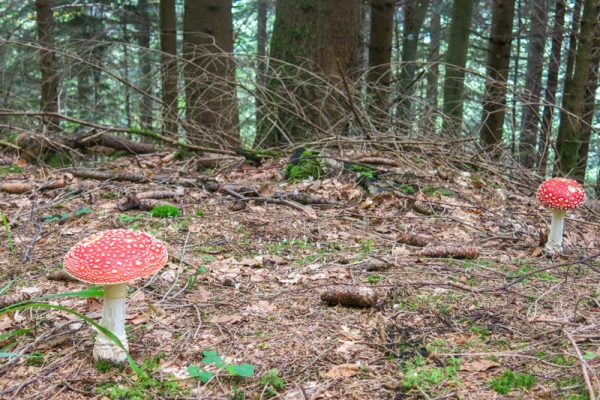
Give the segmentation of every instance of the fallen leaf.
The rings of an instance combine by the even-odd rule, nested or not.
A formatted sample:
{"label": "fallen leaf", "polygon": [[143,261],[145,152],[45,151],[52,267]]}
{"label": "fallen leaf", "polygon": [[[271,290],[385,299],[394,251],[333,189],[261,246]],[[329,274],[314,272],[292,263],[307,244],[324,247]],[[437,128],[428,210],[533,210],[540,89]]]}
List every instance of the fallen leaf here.
{"label": "fallen leaf", "polygon": [[272,312],[277,310],[277,306],[267,301],[258,301],[257,303],[250,305],[245,309],[251,311],[264,312]]}
{"label": "fallen leaf", "polygon": [[145,323],[149,321],[149,317],[143,314],[139,314],[135,316],[132,318],[128,321],[135,325],[139,325]]}
{"label": "fallen leaf", "polygon": [[210,322],[218,324],[234,324],[243,321],[244,317],[240,315],[221,315],[219,316],[214,316],[208,321]]}
{"label": "fallen leaf", "polygon": [[360,373],[360,366],[356,364],[341,364],[332,368],[323,375],[331,379],[346,378],[354,376]]}
{"label": "fallen leaf", "polygon": [[188,299],[198,303],[206,302],[209,300],[212,295],[212,293],[200,285],[195,291],[187,296]]}
{"label": "fallen leaf", "polygon": [[500,367],[500,364],[498,362],[490,360],[479,360],[468,363],[461,364],[460,369],[461,371],[476,372],[485,371],[492,368]]}

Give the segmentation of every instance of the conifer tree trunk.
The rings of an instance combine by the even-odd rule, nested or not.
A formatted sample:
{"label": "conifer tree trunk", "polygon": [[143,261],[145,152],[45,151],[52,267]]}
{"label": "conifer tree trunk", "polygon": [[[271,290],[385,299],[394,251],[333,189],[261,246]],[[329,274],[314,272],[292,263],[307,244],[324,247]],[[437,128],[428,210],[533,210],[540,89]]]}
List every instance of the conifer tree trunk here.
{"label": "conifer tree trunk", "polygon": [[[347,97],[340,97],[339,91],[345,92],[342,82],[342,74],[351,87],[354,77],[358,57],[360,24],[360,2],[356,0],[312,0],[308,1],[286,0],[278,0],[276,4],[276,14],[271,43],[271,55],[267,83],[271,103],[279,105],[272,113],[261,120],[258,130],[258,146],[271,147],[283,142],[295,142],[313,138],[322,130],[332,134],[339,134],[346,124],[346,114],[343,108]],[[321,76],[328,84],[339,89],[334,91],[306,72],[313,72]],[[293,109],[291,113],[282,108]],[[302,66],[301,71],[293,66]],[[314,126],[309,127],[307,120]],[[314,127],[321,128],[317,132]],[[280,64],[277,60],[286,62]]]}
{"label": "conifer tree trunk", "polygon": [[387,116],[388,94],[391,76],[390,71],[390,66],[392,50],[392,42],[394,22],[395,0],[372,0],[371,5],[370,38],[369,43],[368,62],[369,70],[367,78],[368,82],[368,93],[372,94],[373,98],[373,109],[376,116]]}
{"label": "conifer tree trunk", "polygon": [[232,0],[185,0],[184,19],[183,52],[187,62],[185,67],[186,87],[186,130],[189,138],[195,143],[210,147],[219,146],[234,147],[240,144],[238,110],[235,81],[235,66],[233,54]]}
{"label": "conifer tree trunk", "polygon": [[539,157],[536,148],[540,117],[539,112],[542,87],[542,75],[544,59],[544,51],[546,42],[547,12],[547,1],[531,0],[529,1],[531,9],[529,42],[527,48],[528,52],[525,91],[523,98],[524,105],[522,114],[521,133],[519,145],[519,162],[526,168],[533,168]]}
{"label": "conifer tree trunk", "polygon": [[555,8],[554,26],[553,27],[551,52],[547,75],[546,89],[544,98],[545,104],[543,112],[541,129],[539,139],[539,149],[540,157],[538,166],[538,170],[541,176],[545,176],[546,174],[548,156],[553,114],[556,101],[556,95],[563,37],[565,12],[565,0],[557,0]]}
{"label": "conifer tree trunk", "polygon": [[597,24],[595,28],[592,56],[589,69],[584,102],[584,109],[583,122],[581,128],[580,146],[575,179],[582,183],[585,179],[588,161],[588,156],[592,131],[592,125],[596,108],[595,94],[598,87],[598,70],[600,62],[600,24]]}
{"label": "conifer tree trunk", "polygon": [[[36,0],[38,40],[40,47],[39,55],[41,74],[41,110],[45,112],[54,113],[58,113],[58,77],[56,72],[55,59],[55,53],[53,49],[54,21],[52,8],[53,4],[52,0]],[[59,122],[57,116],[46,116],[41,119],[46,130],[45,135],[51,136],[59,130]]]}
{"label": "conifer tree trunk", "polygon": [[563,105],[565,112],[561,114],[561,118],[556,145],[557,151],[557,168],[566,176],[575,176],[575,172],[579,155],[581,127],[581,118],[583,118],[585,93],[592,53],[594,32],[597,22],[598,8],[600,0],[585,0],[581,21],[572,82],[570,86],[565,88],[565,92],[569,91],[568,97]]}
{"label": "conifer tree trunk", "polygon": [[507,90],[506,86],[510,62],[510,56],[515,0],[493,0],[492,23],[488,52],[487,71],[488,78],[486,82],[486,87],[483,104],[482,126],[480,132],[480,139],[483,146],[495,145],[501,143],[503,134],[503,126],[505,117],[506,95]]}
{"label": "conifer tree trunk", "polygon": [[434,111],[438,109],[438,94],[439,62],[441,38],[441,21],[440,14],[438,9],[440,5],[440,0],[431,0],[430,28],[430,32],[431,38],[429,60],[431,63],[428,68],[426,76],[427,82],[427,89],[426,93],[427,101]]}
{"label": "conifer tree trunk", "polygon": [[453,134],[459,134],[462,126],[464,100],[463,96],[464,88],[464,80],[466,63],[469,44],[469,38],[474,2],[473,0],[454,0],[453,4],[450,27],[448,46],[445,57],[446,65],[444,81],[444,111],[445,117],[443,125],[443,131]]}
{"label": "conifer tree trunk", "polygon": [[414,92],[415,84],[414,80],[415,78],[416,64],[419,34],[424,21],[427,9],[429,5],[429,0],[404,0],[404,24],[402,46],[402,69],[400,79],[400,91],[399,95],[401,99],[398,108],[398,118],[400,122],[404,122],[410,115],[412,104],[411,96]]}
{"label": "conifer tree trunk", "polygon": [[[138,42],[139,46],[138,53],[138,59],[140,70],[140,88],[143,93],[150,93],[152,86],[151,75],[150,38],[150,19],[148,11],[148,0],[138,0],[137,9],[138,27],[139,25]],[[140,106],[141,115],[140,120],[142,129],[151,129],[152,125],[152,101],[150,97],[142,94]]]}
{"label": "conifer tree trunk", "polygon": [[177,54],[176,31],[176,0],[160,0],[160,41],[161,45],[162,97],[162,130],[163,134],[172,135],[178,133],[178,81],[177,62],[176,58]]}

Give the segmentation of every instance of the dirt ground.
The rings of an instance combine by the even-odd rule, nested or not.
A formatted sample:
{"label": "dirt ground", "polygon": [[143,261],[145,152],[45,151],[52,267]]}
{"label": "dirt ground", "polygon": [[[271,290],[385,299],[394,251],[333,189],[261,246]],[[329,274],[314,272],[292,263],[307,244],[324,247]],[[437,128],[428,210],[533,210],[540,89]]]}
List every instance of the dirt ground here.
{"label": "dirt ground", "polygon": [[[0,166],[1,181],[34,184],[35,191],[0,190],[0,212],[7,217],[0,234],[1,307],[22,300],[88,289],[89,285],[73,281],[60,273],[65,252],[84,237],[103,230],[121,228],[144,230],[165,242],[170,254],[169,263],[154,276],[131,283],[127,312],[128,337],[131,355],[146,377],[140,377],[128,366],[97,365],[92,358],[95,331],[83,320],[66,311],[37,306],[0,313],[0,351],[28,356],[0,357],[0,398],[5,399],[364,399],[587,399],[590,391],[600,392],[600,287],[599,280],[600,218],[591,206],[567,213],[563,254],[551,258],[541,253],[540,232],[547,231],[551,214],[534,197],[539,180],[516,171],[501,171],[489,166],[413,153],[398,157],[376,154],[384,174],[370,186],[370,194],[357,182],[356,174],[340,171],[290,184],[280,176],[286,160],[276,160],[257,167],[245,165],[196,172],[192,161],[166,162],[163,154],[125,157],[93,166],[103,171],[144,176],[147,182],[84,178],[77,170],[55,170],[25,165],[17,169]],[[180,185],[178,196],[158,200],[179,206],[181,216],[161,219],[144,210],[118,208],[129,195],[174,190]],[[360,308],[322,302],[324,292],[342,288],[368,287],[376,298],[373,305]],[[102,299],[72,296],[54,297],[35,302],[60,306],[99,321]],[[300,195],[312,196],[304,206],[288,198]],[[255,197],[236,198],[246,187],[255,189]],[[443,247],[431,256],[423,256],[434,246]],[[359,153],[344,156],[359,159]]]}

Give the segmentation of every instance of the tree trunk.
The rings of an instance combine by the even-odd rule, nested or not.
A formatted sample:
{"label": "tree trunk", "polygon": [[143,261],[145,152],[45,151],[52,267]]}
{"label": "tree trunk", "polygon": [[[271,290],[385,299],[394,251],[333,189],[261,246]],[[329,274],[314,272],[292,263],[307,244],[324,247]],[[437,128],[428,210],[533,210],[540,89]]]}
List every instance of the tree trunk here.
{"label": "tree trunk", "polygon": [[443,124],[443,131],[455,134],[459,134],[462,127],[464,100],[463,96],[464,88],[464,80],[466,63],[469,44],[469,37],[474,4],[474,0],[454,0],[453,4],[450,27],[448,46],[445,59],[446,63],[444,83],[444,112],[445,116]]}
{"label": "tree trunk", "polygon": [[[345,92],[341,82],[343,77],[352,84],[356,67],[359,44],[360,22],[360,2],[356,0],[311,0],[307,1],[285,0],[278,0],[276,6],[276,15],[271,43],[271,63],[269,67],[267,86],[270,105],[277,108],[260,122],[258,133],[259,145],[272,147],[283,141],[294,142],[314,138],[319,132],[338,133],[348,124],[346,110],[346,96],[341,97],[338,90],[331,90],[331,86],[338,86]],[[311,73],[322,76],[326,84],[315,78]],[[279,63],[274,60],[280,60],[286,63]],[[300,70],[293,66],[301,66]]]}
{"label": "tree trunk", "polygon": [[480,132],[480,138],[482,145],[487,146],[501,144],[506,107],[507,78],[509,70],[515,0],[493,0],[492,25],[488,52],[486,88],[483,103],[482,126]]}
{"label": "tree trunk", "polygon": [[429,60],[430,62],[426,76],[427,84],[426,98],[429,104],[434,111],[438,109],[438,90],[439,64],[441,37],[441,22],[440,13],[438,9],[440,5],[440,0],[432,0],[431,2],[430,31],[431,38]]}
{"label": "tree trunk", "polygon": [[[52,6],[53,6],[52,0],[36,0],[38,40],[40,47],[39,55],[41,75],[41,110],[45,112],[54,113],[58,113],[58,76],[56,72],[55,61],[55,54],[53,48],[54,22]],[[42,122],[46,131],[42,133],[49,137],[59,130],[59,122],[57,117],[43,117]]]}
{"label": "tree trunk", "polygon": [[419,34],[424,21],[427,9],[429,5],[429,0],[405,0],[404,5],[404,24],[402,48],[402,69],[400,79],[400,101],[398,109],[398,118],[400,122],[404,122],[410,115],[412,104],[411,96],[413,95],[415,86],[414,84]]}
{"label": "tree trunk", "polygon": [[267,0],[257,0],[257,31],[256,36],[258,61],[257,70],[257,82],[260,86],[264,86],[265,80],[266,67],[267,65],[265,59],[267,46],[267,19],[268,5]]}
{"label": "tree trunk", "polygon": [[232,0],[185,0],[183,45],[184,55],[187,61],[185,69],[186,85],[186,129],[188,137],[192,142],[210,147],[221,145],[232,147],[240,145],[238,107],[237,102],[235,80],[235,66],[233,55]]}
{"label": "tree trunk", "polygon": [[544,59],[544,51],[546,42],[547,12],[547,1],[530,0],[531,12],[529,42],[527,48],[528,52],[525,91],[523,98],[523,106],[521,128],[521,133],[519,147],[519,162],[526,168],[533,168],[539,157],[536,148],[538,133],[538,129],[540,118],[539,112],[542,87],[542,75]]}
{"label": "tree trunk", "polygon": [[557,0],[555,11],[555,17],[552,38],[552,42],[550,60],[548,68],[545,96],[545,104],[542,119],[542,128],[540,132],[539,140],[540,158],[538,166],[538,170],[541,176],[546,176],[547,163],[552,125],[552,121],[556,98],[556,94],[558,79],[558,75],[561,57],[561,51],[563,38],[565,9],[565,0]]}
{"label": "tree trunk", "polygon": [[369,69],[367,77],[368,85],[368,92],[373,98],[372,107],[373,115],[386,118],[388,114],[388,97],[391,75],[390,66],[392,51],[392,42],[394,22],[395,1],[391,0],[371,0],[371,7],[370,36],[369,42],[368,63]]}
{"label": "tree trunk", "polygon": [[[148,11],[148,0],[138,0],[137,9],[137,14],[139,30],[138,37],[138,59],[140,71],[140,88],[142,92],[150,94],[152,86],[151,75],[152,63],[150,55],[150,19]],[[142,129],[152,129],[152,101],[150,97],[142,94],[140,105],[140,120]]]}
{"label": "tree trunk", "polygon": [[584,182],[587,168],[589,150],[592,131],[592,125],[596,108],[595,99],[595,95],[598,85],[598,69],[600,62],[600,24],[597,24],[595,28],[594,37],[592,57],[590,63],[584,103],[584,109],[583,122],[581,128],[581,132],[579,153],[575,177],[577,181]]}
{"label": "tree trunk", "polygon": [[[566,104],[562,103],[565,113],[561,113],[561,118],[556,146],[557,150],[557,168],[566,176],[574,176],[576,170],[580,144],[581,122],[584,111],[585,92],[591,60],[594,32],[597,23],[598,7],[600,0],[585,0],[579,35],[572,82]],[[564,88],[566,92],[570,88]]]}
{"label": "tree trunk", "polygon": [[163,120],[162,125],[162,131],[164,135],[170,136],[178,134],[178,79],[177,62],[176,58],[177,54],[176,29],[176,0],[160,0],[160,40],[161,44],[162,98],[162,116]]}

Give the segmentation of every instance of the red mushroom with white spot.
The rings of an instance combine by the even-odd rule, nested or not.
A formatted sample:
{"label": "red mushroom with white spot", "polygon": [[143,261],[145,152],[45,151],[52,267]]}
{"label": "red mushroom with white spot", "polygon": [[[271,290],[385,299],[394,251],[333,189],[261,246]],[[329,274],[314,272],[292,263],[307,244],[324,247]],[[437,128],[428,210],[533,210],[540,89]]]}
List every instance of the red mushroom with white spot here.
{"label": "red mushroom with white spot", "polygon": [[[125,300],[127,293],[127,282],[154,274],[166,264],[168,257],[167,251],[162,242],[144,232],[122,229],[116,229],[98,233],[84,239],[72,247],[67,253],[64,259],[64,269],[68,274],[81,281],[92,284],[104,285],[104,301],[102,317],[100,324],[116,336],[128,351],[128,346],[125,330]],[[93,352],[94,359],[118,363],[124,362],[126,358],[126,352],[106,336],[99,332],[97,336]]]}
{"label": "red mushroom with white spot", "polygon": [[574,209],[582,205],[585,200],[585,193],[583,188],[579,183],[574,180],[566,178],[551,178],[542,183],[537,192],[538,200],[544,205],[550,208],[552,212],[551,227],[545,247],[545,251],[551,254],[562,251],[562,241],[564,226],[564,219],[566,210]]}

